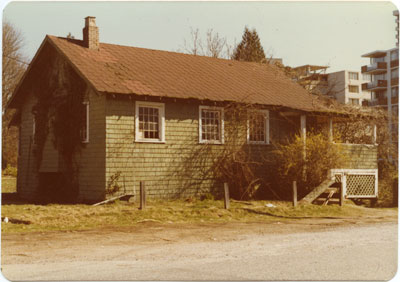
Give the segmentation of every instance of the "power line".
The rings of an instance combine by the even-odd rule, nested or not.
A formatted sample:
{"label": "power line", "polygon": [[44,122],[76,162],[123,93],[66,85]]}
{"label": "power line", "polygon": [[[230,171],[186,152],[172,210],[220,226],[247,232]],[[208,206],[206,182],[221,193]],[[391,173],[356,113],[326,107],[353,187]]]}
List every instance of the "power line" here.
{"label": "power line", "polygon": [[18,59],[16,58],[11,57],[7,56],[4,56],[10,59],[14,60],[26,65],[28,65],[30,64],[26,62]]}

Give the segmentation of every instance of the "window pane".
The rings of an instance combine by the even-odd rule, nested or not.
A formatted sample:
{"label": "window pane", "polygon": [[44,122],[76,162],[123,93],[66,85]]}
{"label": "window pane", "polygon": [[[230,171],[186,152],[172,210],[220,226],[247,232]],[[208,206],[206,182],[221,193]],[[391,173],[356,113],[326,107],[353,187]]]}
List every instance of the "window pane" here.
{"label": "window pane", "polygon": [[201,116],[202,128],[201,126],[202,135],[201,133],[202,140],[213,141],[221,141],[220,134],[221,112],[218,110],[212,110],[202,109],[201,112]]}
{"label": "window pane", "polygon": [[266,117],[264,113],[252,113],[249,120],[249,140],[253,142],[266,142],[266,137],[265,139],[266,133]]}
{"label": "window pane", "polygon": [[141,134],[142,138],[147,139],[159,139],[159,110],[158,108],[150,107],[139,107],[139,132],[143,134]]}

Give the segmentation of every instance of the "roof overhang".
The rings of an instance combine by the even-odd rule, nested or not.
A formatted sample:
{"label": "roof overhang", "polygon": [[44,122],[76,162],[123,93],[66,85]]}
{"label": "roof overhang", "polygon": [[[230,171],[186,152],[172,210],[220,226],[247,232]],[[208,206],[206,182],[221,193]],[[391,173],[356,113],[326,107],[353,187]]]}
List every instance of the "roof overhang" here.
{"label": "roof overhang", "polygon": [[377,51],[370,52],[363,55],[361,57],[373,58],[377,58],[386,56],[387,51],[383,50],[375,50]]}
{"label": "roof overhang", "polygon": [[313,65],[304,65],[302,66],[295,67],[292,69],[297,70],[305,69],[309,68],[311,71],[324,70],[328,68],[329,68],[329,66],[325,66]]}

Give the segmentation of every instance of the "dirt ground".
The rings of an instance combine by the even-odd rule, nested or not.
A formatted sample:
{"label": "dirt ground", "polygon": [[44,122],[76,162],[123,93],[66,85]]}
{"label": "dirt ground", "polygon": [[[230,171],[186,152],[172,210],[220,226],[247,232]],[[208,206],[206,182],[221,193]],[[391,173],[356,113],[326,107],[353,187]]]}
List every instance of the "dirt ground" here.
{"label": "dirt ground", "polygon": [[[230,269],[225,273],[213,272],[199,273],[197,267],[201,267],[202,263],[210,263],[214,257],[214,265],[227,259],[234,265],[241,260],[237,253],[232,254],[232,250],[246,246],[256,249],[250,253],[261,255],[242,259],[248,261],[255,260],[254,264],[248,265],[249,269],[256,267],[263,259],[264,254],[260,253],[259,245],[265,246],[265,250],[276,248],[276,244],[267,248],[269,242],[280,242],[281,238],[292,238],[289,236],[300,236],[285,240],[289,242],[297,241],[306,242],[308,238],[328,238],[328,234],[334,237],[325,244],[337,244],[335,237],[342,238],[355,237],[355,241],[346,242],[358,250],[359,236],[367,232],[380,237],[384,229],[390,246],[380,246],[378,250],[395,249],[397,245],[397,212],[391,210],[386,216],[351,219],[339,219],[335,218],[286,220],[281,222],[267,223],[186,224],[161,224],[149,221],[131,227],[114,229],[106,228],[84,231],[2,234],[2,274],[10,280],[100,280],[109,279],[113,280],[180,279],[223,279],[309,279],[322,277],[309,277],[309,272],[297,274],[293,277],[273,272],[277,277],[267,275],[261,271],[254,271],[250,274],[240,276]],[[162,270],[169,263],[177,263],[181,260],[179,267],[173,271],[176,266]],[[388,279],[393,273],[393,268],[382,270]],[[341,256],[340,249],[335,245],[330,247]],[[359,232],[355,235],[347,236],[345,232]],[[192,259],[197,262],[195,266],[188,266]],[[389,254],[388,259],[393,261],[393,254]],[[226,257],[218,257],[226,252]],[[215,250],[207,251],[210,246]],[[112,268],[104,273],[108,266]],[[356,278],[350,275],[344,278]],[[302,249],[302,242],[297,246]],[[80,267],[82,271],[75,271]],[[287,251],[282,250],[282,255]],[[323,250],[324,246],[318,246]],[[323,251],[318,255],[324,255]],[[330,256],[328,251],[325,255]],[[311,252],[310,258],[314,257]]]}

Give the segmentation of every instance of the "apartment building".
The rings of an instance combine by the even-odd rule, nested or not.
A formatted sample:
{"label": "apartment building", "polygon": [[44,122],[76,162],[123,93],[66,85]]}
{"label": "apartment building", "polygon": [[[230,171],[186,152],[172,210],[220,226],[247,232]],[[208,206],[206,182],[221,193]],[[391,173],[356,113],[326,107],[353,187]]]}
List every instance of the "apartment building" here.
{"label": "apartment building", "polygon": [[363,90],[362,85],[371,81],[369,75],[363,75],[361,72],[345,70],[336,72],[330,73],[327,74],[328,81],[328,85],[325,90],[325,94],[335,99],[341,103],[345,104],[349,104],[359,106],[368,104],[371,100],[371,92]]}
{"label": "apartment building", "polygon": [[399,50],[398,47],[387,50],[378,50],[362,55],[362,57],[370,59],[370,63],[361,67],[361,73],[364,75],[371,75],[371,82],[365,83],[362,84],[362,90],[367,91],[371,93],[371,101],[370,106],[375,106],[387,108],[389,112],[393,112],[398,115],[398,91],[399,74],[398,70],[399,66]]}
{"label": "apartment building", "polygon": [[317,89],[321,92],[325,91],[325,88],[328,87],[328,77],[325,73],[328,66],[308,65],[304,65],[296,67],[292,69],[296,75],[294,79],[298,81],[302,86],[308,90],[313,90]]}
{"label": "apartment building", "polygon": [[395,20],[396,26],[395,31],[396,29],[396,47],[399,47],[399,12],[400,11],[397,10],[393,11],[393,15],[397,18]]}

